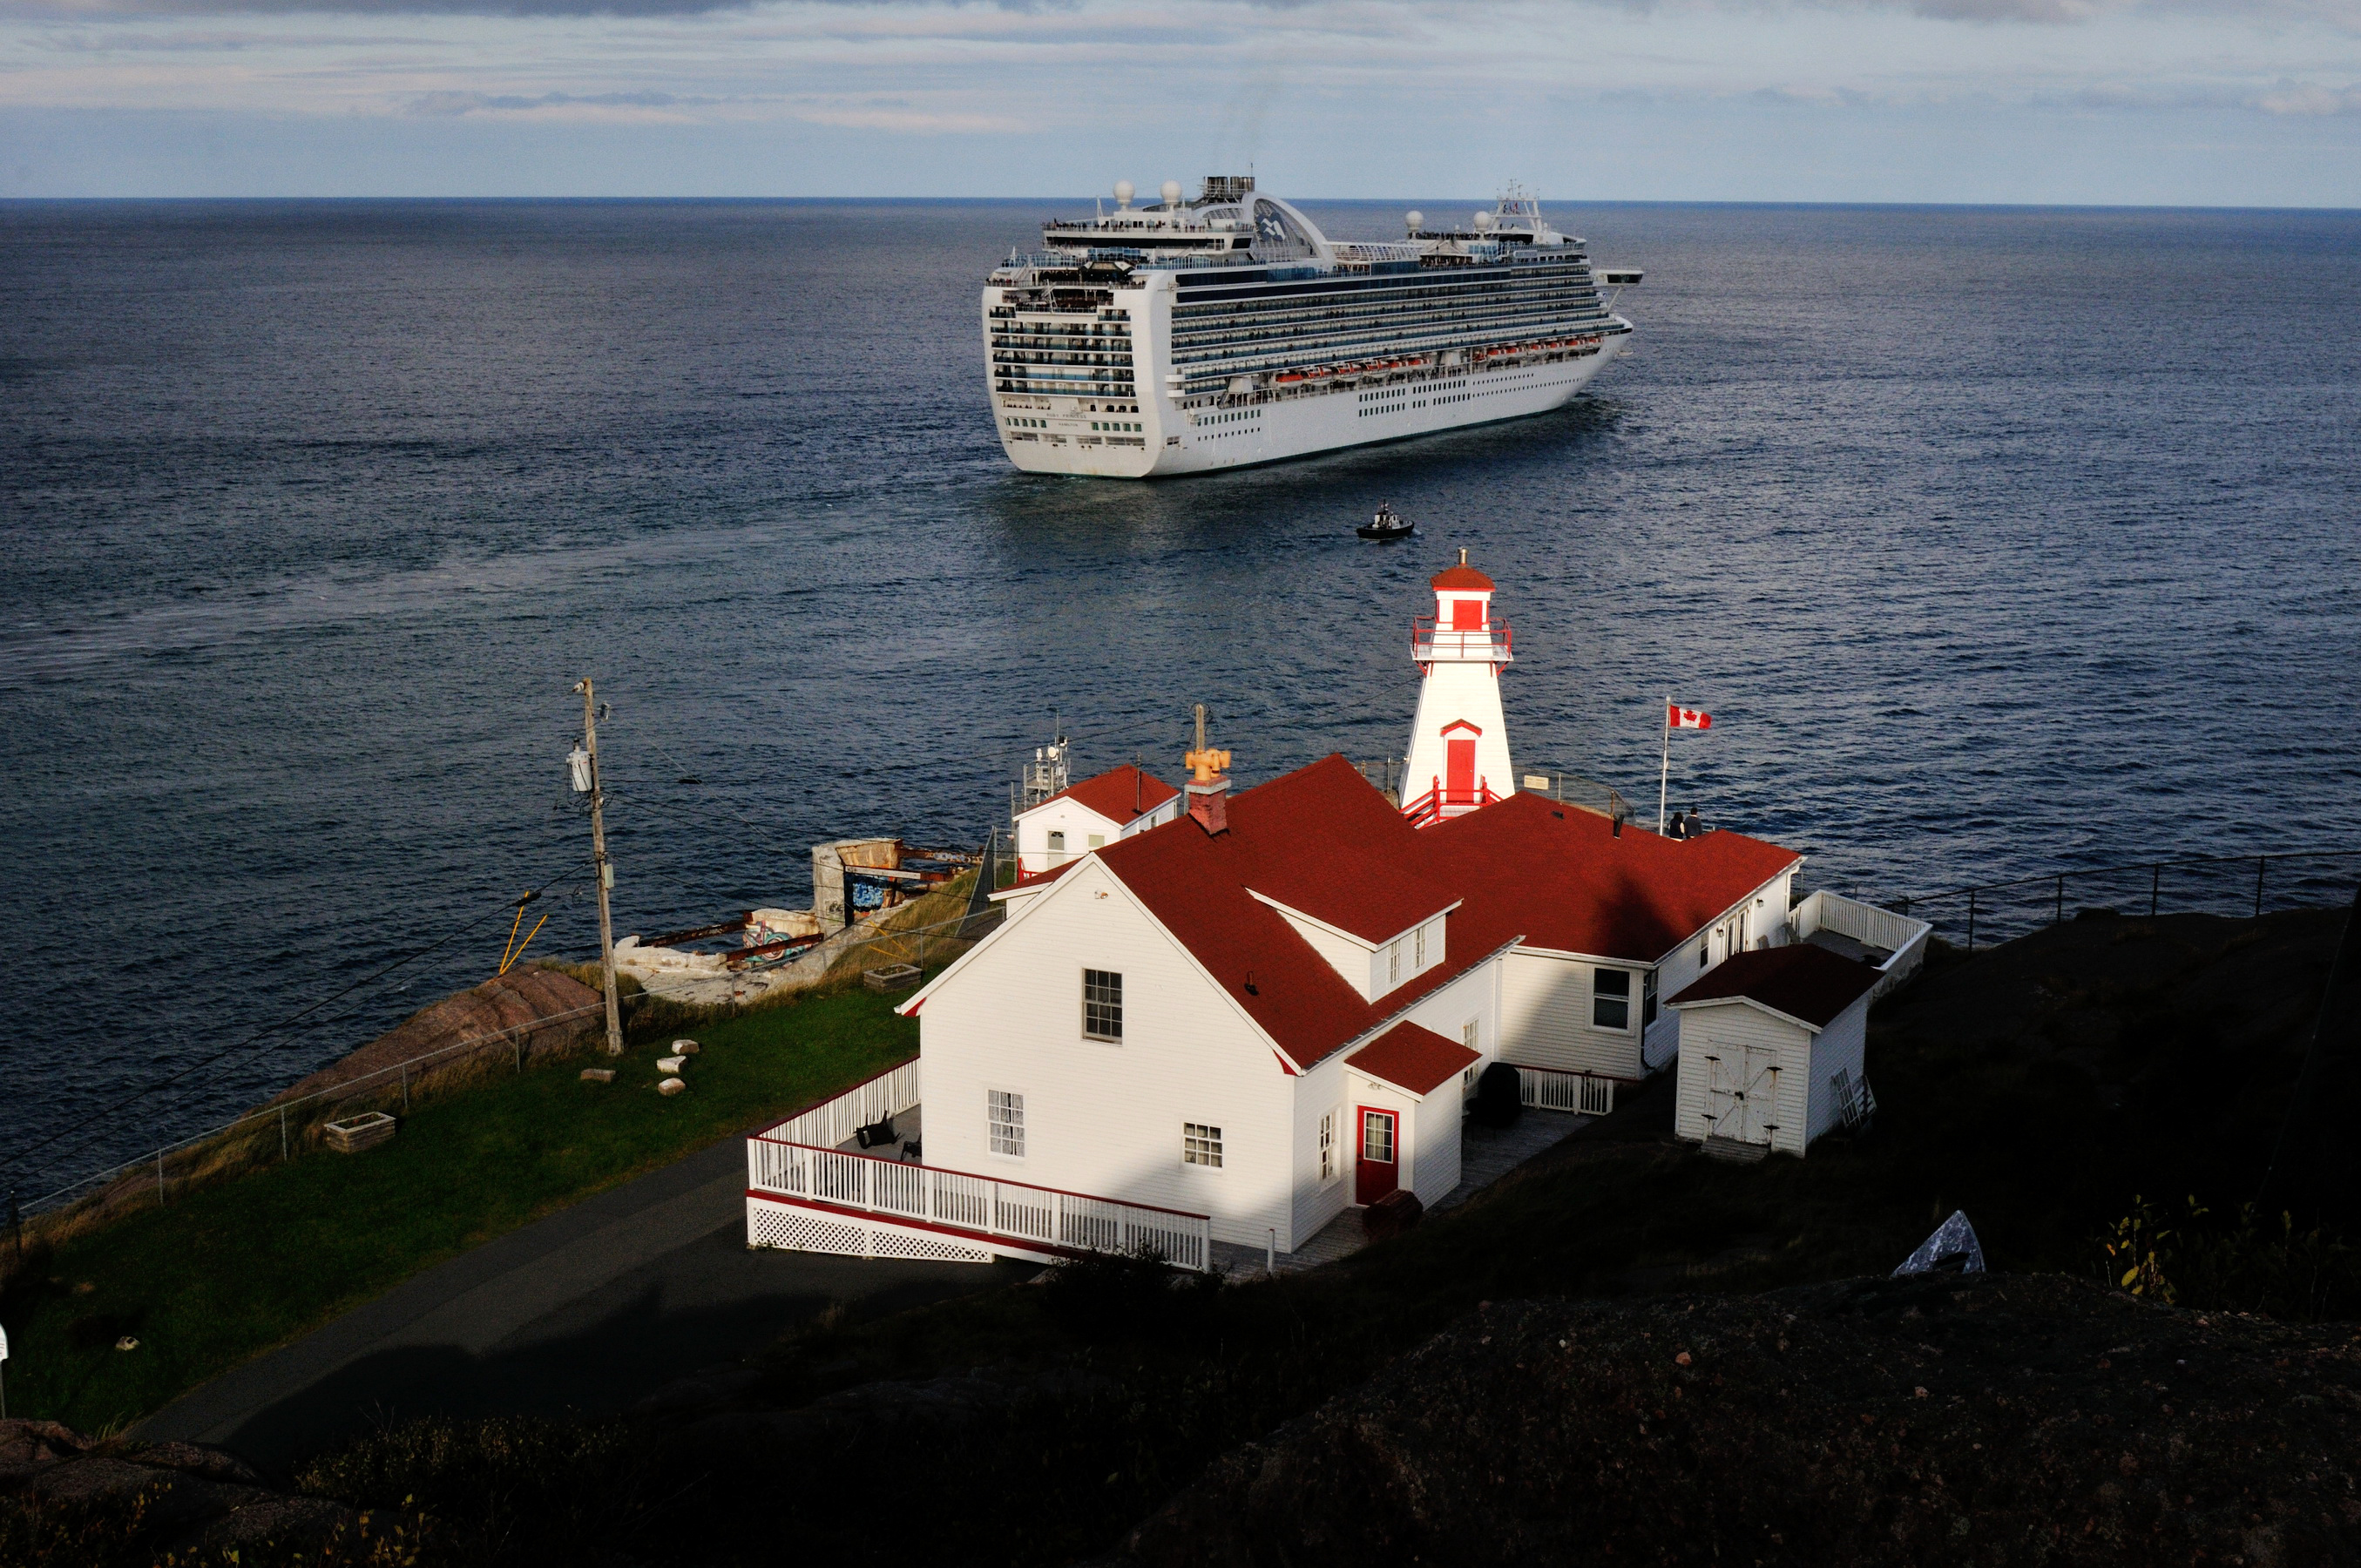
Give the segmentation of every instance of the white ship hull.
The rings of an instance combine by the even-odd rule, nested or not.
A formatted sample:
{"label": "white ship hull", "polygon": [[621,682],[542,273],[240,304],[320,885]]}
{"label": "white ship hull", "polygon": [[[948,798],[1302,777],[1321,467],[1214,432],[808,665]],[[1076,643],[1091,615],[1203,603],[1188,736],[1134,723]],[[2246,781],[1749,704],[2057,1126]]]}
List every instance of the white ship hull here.
{"label": "white ship hull", "polygon": [[1092,426],[1117,422],[1088,414],[1047,412],[1041,430],[1016,431],[1003,423],[1002,441],[1009,459],[1023,471],[1113,477],[1162,477],[1281,461],[1354,446],[1392,442],[1557,410],[1584,390],[1619,348],[1612,338],[1600,350],[1572,360],[1465,373],[1367,394],[1349,386],[1238,409],[1191,411],[1144,402],[1133,422],[1144,425],[1136,444]]}

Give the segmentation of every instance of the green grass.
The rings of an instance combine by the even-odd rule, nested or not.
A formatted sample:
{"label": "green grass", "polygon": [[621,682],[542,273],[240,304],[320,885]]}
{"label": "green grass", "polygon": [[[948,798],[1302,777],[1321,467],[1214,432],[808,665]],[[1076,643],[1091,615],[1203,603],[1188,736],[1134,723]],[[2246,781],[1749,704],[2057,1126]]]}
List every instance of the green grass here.
{"label": "green grass", "polygon": [[[689,1030],[704,1047],[688,1068],[689,1091],[662,1097],[653,1058],[667,1052],[671,1028],[616,1058],[571,1057],[510,1076],[498,1072],[413,1111],[393,1141],[353,1157],[317,1151],[203,1189],[67,1243],[16,1281],[0,1305],[11,1342],[7,1390],[10,1415],[51,1418],[87,1431],[131,1421],[256,1354],[298,1336],[433,1265],[547,1213],[855,1083],[917,1050],[917,1024],[892,1015],[892,999],[855,991],[703,1021]],[[586,1061],[619,1069],[610,1085],[580,1081]],[[125,1333],[141,1342],[134,1352],[113,1348]]]}

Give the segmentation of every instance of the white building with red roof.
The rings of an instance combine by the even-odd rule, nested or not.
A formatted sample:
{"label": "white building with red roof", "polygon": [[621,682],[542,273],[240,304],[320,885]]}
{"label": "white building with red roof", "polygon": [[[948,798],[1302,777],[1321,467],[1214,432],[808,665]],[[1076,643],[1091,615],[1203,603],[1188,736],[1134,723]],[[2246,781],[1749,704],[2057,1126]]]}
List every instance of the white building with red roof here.
{"label": "white building with red roof", "polygon": [[1014,816],[1016,851],[1020,876],[1038,876],[1065,866],[1091,851],[1176,818],[1181,811],[1180,791],[1134,765],[1122,765],[1079,782]]}
{"label": "white building with red roof", "polygon": [[[1233,795],[1224,753],[1199,742],[1185,794],[1123,768],[1063,793],[1082,831],[1094,834],[998,897],[1007,918],[901,1006],[921,1027],[920,1058],[845,1101],[866,1118],[917,1106],[923,1114],[923,1161],[883,1159],[838,1147],[853,1129],[825,1106],[751,1141],[750,1242],[823,1250],[943,1257],[1033,1256],[1150,1245],[1187,1266],[1207,1266],[1216,1242],[1289,1254],[1345,1212],[1405,1188],[1430,1207],[1460,1184],[1463,1099],[1487,1065],[1513,1065],[1528,1105],[1594,1113],[1677,1051],[1679,1019],[1658,998],[1705,999],[1696,982],[1737,954],[1787,945],[1797,853],[1733,831],[1673,839],[1576,804],[1485,786],[1508,762],[1494,661],[1437,658],[1424,676],[1414,746],[1453,744],[1451,715],[1469,714],[1499,752],[1475,751],[1476,799],[1398,806],[1336,755]],[[1444,620],[1469,639],[1492,639],[1488,581],[1463,565],[1434,579]]]}

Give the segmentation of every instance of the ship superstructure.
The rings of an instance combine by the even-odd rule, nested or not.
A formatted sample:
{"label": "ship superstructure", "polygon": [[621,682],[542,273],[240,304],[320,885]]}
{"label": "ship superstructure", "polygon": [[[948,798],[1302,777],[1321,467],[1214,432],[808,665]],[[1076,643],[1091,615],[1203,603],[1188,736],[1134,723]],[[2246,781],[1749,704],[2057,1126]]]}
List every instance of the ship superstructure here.
{"label": "ship superstructure", "polygon": [[1041,252],[1014,255],[990,276],[982,302],[994,411],[1007,455],[1025,470],[1142,478],[1254,464],[1541,412],[1564,404],[1598,375],[1632,324],[1611,311],[1613,291],[1641,281],[1638,270],[1593,267],[1584,242],[1552,228],[1533,197],[1513,188],[1464,229],[1432,227],[1411,212],[1400,242],[1333,241],[1290,203],[1256,192],[1252,177],[1214,176],[1192,202],[1168,181],[1159,204],[1134,208],[1132,185],[1117,183],[1115,211],[1044,224]]}

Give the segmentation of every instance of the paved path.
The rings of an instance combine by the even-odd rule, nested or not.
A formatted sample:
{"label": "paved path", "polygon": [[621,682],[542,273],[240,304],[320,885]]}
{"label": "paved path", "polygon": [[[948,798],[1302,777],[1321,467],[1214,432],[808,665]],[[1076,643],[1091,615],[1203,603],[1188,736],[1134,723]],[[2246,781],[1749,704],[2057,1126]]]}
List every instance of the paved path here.
{"label": "paved path", "polygon": [[745,1145],[736,1137],[514,1232],[430,1269],[307,1336],[198,1387],[138,1426],[137,1436],[214,1442],[271,1470],[385,1420],[428,1414],[599,1413],[621,1409],[672,1379],[754,1352],[788,1326],[841,1299],[886,1312],[1027,1277],[1030,1266],[862,1259],[747,1249],[744,1245]]}

